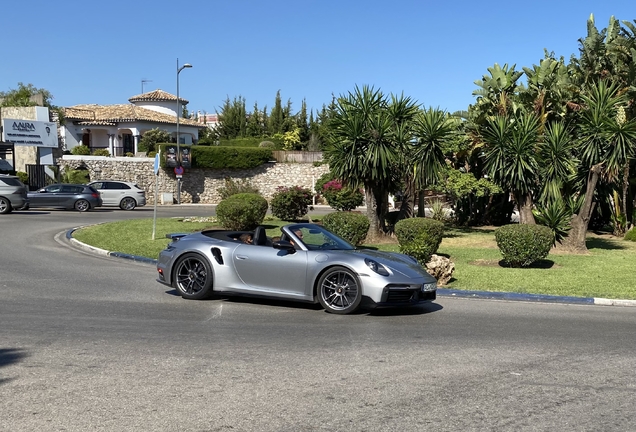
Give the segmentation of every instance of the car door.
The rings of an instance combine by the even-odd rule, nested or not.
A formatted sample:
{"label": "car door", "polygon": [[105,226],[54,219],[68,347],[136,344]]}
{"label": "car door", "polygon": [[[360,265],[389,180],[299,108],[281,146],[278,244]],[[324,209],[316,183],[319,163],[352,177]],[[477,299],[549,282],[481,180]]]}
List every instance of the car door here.
{"label": "car door", "polygon": [[56,201],[55,206],[63,207],[69,209],[73,208],[75,204],[75,201],[79,198],[78,195],[81,194],[83,188],[81,187],[69,185],[63,185],[60,191],[55,193],[55,199]]}
{"label": "car door", "polygon": [[99,181],[100,182],[95,182],[89,183],[89,185],[99,192],[102,199],[102,205],[106,206],[110,205],[114,205],[110,202],[109,194],[107,188],[107,183],[109,182],[105,182]]}
{"label": "car door", "polygon": [[52,185],[41,189],[36,192],[28,194],[31,207],[54,207],[56,201],[55,194],[60,192],[62,185]]}
{"label": "car door", "polygon": [[267,246],[243,244],[238,246],[233,252],[233,263],[239,277],[245,284],[244,290],[249,292],[266,294],[275,296],[296,298],[307,297],[308,288],[306,286],[307,262],[307,251],[297,251],[293,253]]}
{"label": "car door", "polygon": [[130,191],[130,187],[124,183],[118,182],[108,182],[107,189],[108,193],[112,200],[112,205],[119,206],[121,201]]}

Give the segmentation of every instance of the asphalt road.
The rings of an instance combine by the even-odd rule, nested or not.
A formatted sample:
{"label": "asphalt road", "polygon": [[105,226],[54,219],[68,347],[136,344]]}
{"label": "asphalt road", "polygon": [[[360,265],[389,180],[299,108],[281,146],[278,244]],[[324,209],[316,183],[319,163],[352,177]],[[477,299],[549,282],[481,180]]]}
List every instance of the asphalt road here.
{"label": "asphalt road", "polygon": [[[83,214],[67,211],[34,211],[0,216],[0,431],[404,431],[525,430],[636,431],[636,308],[550,304],[442,298],[426,307],[342,316],[329,315],[315,306],[262,300],[226,299],[187,302],[156,282],[153,266],[93,255],[69,247],[62,234],[71,227],[130,217],[152,217],[152,207],[131,212],[104,210]],[[160,207],[159,216],[212,214],[211,207]]]}

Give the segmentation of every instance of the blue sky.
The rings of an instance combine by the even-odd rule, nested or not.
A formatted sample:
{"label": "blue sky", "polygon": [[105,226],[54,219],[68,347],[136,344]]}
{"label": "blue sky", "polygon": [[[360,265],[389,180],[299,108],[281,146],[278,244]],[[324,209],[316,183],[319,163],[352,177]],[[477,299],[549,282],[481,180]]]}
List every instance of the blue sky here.
{"label": "blue sky", "polygon": [[217,1],[113,0],[106,2],[64,0],[57,2],[32,0],[11,19],[5,13],[3,21],[4,56],[0,70],[0,90],[7,91],[23,81],[48,90],[54,95],[53,104],[64,106],[86,103],[108,104],[127,103],[128,98],[142,92],[142,79],[151,80],[143,85],[144,91],[160,89],[176,94],[176,61],[194,65],[180,73],[180,96],[190,101],[188,110],[215,112],[227,97],[245,96],[249,111],[255,102],[271,107],[279,89],[284,103],[291,98],[294,113],[306,98],[308,108],[319,109],[335,96],[351,91],[355,85],[371,85],[387,93],[404,93],[424,105],[452,111],[466,109],[474,100],[475,82],[495,63],[530,67],[542,60],[544,48],[566,58],[578,53],[578,39],[585,36],[587,18],[594,13],[597,29],[605,28],[611,15],[621,20],[636,20],[636,2],[629,0],[586,0],[514,2],[375,0]]}

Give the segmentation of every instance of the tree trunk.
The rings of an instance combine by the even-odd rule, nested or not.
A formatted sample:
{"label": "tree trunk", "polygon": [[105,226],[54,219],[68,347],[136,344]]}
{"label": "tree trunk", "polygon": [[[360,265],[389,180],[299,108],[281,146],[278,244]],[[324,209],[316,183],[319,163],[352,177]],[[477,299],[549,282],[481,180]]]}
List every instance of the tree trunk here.
{"label": "tree trunk", "polygon": [[625,165],[623,178],[622,201],[622,209],[625,216],[626,223],[624,229],[626,231],[630,229],[631,221],[630,216],[629,218],[627,201],[628,201],[629,176],[630,168],[630,164],[629,159]]}
{"label": "tree trunk", "polygon": [[524,195],[515,196],[519,212],[519,218],[520,224],[524,224],[535,225],[536,223],[534,216],[532,212],[533,202],[531,193],[528,193]]}
{"label": "tree trunk", "polygon": [[602,169],[603,163],[592,166],[588,175],[584,202],[579,214],[573,214],[571,221],[571,229],[568,234],[564,239],[562,243],[565,249],[577,253],[585,253],[588,251],[585,243],[587,230],[588,226],[595,204],[593,200],[595,189]]}
{"label": "tree trunk", "polygon": [[417,216],[420,217],[425,217],[425,194],[424,190],[420,190],[418,194],[418,209]]}
{"label": "tree trunk", "polygon": [[380,225],[380,221],[378,217],[377,209],[377,205],[374,193],[370,184],[365,184],[365,193],[366,213],[369,220],[370,224],[366,240],[372,242],[382,237],[382,233]]}
{"label": "tree trunk", "polygon": [[400,205],[400,209],[397,220],[412,218],[414,215],[415,193],[416,194],[414,181],[411,179],[405,179],[405,187],[403,193],[402,200]]}

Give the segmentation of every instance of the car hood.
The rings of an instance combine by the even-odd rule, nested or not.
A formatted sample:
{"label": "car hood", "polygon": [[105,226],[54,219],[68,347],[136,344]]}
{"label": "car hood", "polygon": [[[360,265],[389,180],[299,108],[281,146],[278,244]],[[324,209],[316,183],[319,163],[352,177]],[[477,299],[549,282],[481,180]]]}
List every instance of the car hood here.
{"label": "car hood", "polygon": [[346,251],[342,251],[348,254],[355,254],[363,259],[366,258],[374,260],[390,269],[393,272],[410,278],[421,277],[430,278],[431,281],[436,281],[433,277],[427,273],[425,269],[417,263],[410,257],[404,254],[393,252],[387,252],[364,249],[355,249],[357,250]]}

